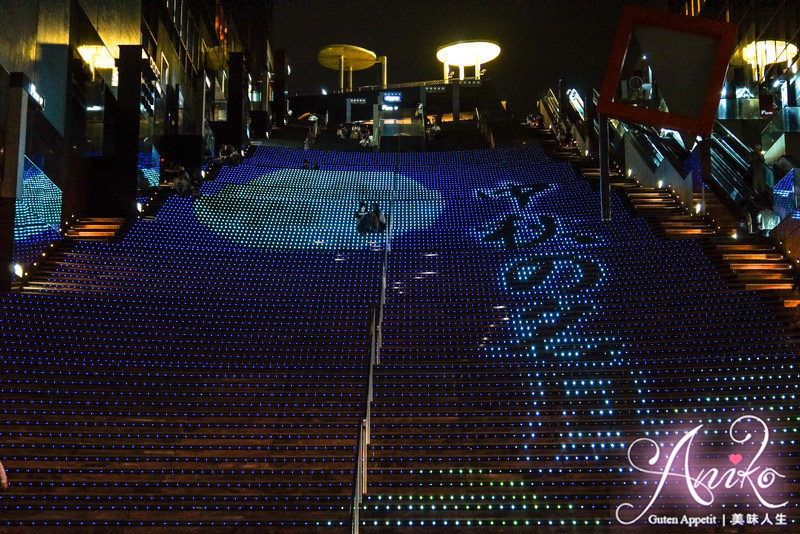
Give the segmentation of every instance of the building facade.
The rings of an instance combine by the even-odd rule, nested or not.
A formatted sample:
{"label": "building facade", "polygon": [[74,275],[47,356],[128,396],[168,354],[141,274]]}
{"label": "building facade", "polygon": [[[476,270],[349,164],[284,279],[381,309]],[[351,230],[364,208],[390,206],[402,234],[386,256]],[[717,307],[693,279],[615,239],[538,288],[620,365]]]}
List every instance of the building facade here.
{"label": "building facade", "polygon": [[[245,147],[251,138],[266,135],[270,118],[272,55],[268,40],[271,21],[271,0],[226,1],[220,0],[49,0],[36,2],[0,1],[5,31],[0,32],[0,142],[2,146],[3,212],[0,246],[4,265],[18,264],[17,244],[24,241],[47,242],[66,219],[85,215],[128,216],[134,212],[139,188],[157,185],[160,162],[168,157],[188,166],[197,166],[203,144],[212,151],[223,142]],[[39,198],[42,190],[57,192],[46,199]],[[48,217],[41,215],[46,202]]]}

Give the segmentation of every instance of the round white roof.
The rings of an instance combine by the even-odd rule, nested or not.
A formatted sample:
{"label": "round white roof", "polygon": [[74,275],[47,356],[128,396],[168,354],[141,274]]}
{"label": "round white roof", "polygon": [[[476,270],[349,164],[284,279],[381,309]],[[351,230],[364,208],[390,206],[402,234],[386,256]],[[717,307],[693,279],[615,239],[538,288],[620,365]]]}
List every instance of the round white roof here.
{"label": "round white roof", "polygon": [[439,48],[436,55],[438,60],[449,65],[460,66],[468,66],[485,63],[494,59],[498,56],[501,50],[499,44],[492,41],[472,40],[470,41],[461,41],[449,44]]}

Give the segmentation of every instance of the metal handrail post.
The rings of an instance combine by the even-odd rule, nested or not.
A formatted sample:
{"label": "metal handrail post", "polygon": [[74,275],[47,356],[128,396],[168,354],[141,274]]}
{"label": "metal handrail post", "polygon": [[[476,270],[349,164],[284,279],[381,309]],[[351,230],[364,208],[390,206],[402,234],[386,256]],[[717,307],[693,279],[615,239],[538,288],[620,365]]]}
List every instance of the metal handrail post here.
{"label": "metal handrail post", "polygon": [[[360,504],[362,500],[363,495],[367,494],[367,478],[368,474],[367,469],[367,447],[366,438],[362,442],[362,455],[361,459],[362,463],[361,468],[362,474],[361,479],[361,483],[359,503]],[[368,432],[367,428],[367,422],[365,419],[362,423],[362,428],[364,432],[362,434],[366,437]]]}
{"label": "metal handrail post", "polygon": [[351,514],[352,519],[351,534],[358,534],[360,527],[360,506],[362,501],[364,484],[363,480],[364,476],[364,468],[365,464],[364,459],[365,452],[364,439],[365,423],[362,419],[360,426],[359,433],[358,452],[356,464],[356,478],[354,486],[353,507]]}

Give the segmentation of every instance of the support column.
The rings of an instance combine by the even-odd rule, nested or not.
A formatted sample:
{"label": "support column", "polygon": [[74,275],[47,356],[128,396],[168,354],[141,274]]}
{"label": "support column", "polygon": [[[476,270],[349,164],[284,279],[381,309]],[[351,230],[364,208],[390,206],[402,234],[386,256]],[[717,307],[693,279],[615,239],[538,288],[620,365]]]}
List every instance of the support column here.
{"label": "support column", "polygon": [[465,77],[465,69],[463,65],[460,65],[459,68],[459,79],[463,81]]}
{"label": "support column", "polygon": [[381,81],[382,89],[387,89],[387,56],[380,56],[379,59],[382,65],[382,72]]}
{"label": "support column", "polygon": [[8,101],[2,187],[0,197],[0,290],[7,291],[11,288],[14,274],[12,263],[14,244],[14,225],[17,199],[22,197],[22,187],[24,171],[25,148],[27,129],[27,109],[29,96],[27,89],[29,83],[22,72],[11,73]]}
{"label": "support column", "polygon": [[[199,105],[195,107],[194,114],[194,119],[195,123],[199,128],[203,135],[206,115],[207,97],[207,90],[205,82],[206,76],[206,70],[199,70],[195,85],[195,92],[197,96]],[[265,99],[269,96],[264,91],[263,98]]]}
{"label": "support column", "polygon": [[601,220],[611,220],[610,199],[611,190],[610,183],[609,152],[609,140],[608,119],[606,115],[602,114],[598,115],[599,129],[599,148],[598,153],[600,172],[600,182]]}
{"label": "support column", "polygon": [[443,62],[443,79],[446,84],[449,80],[449,70],[450,66],[447,62]]}
{"label": "support column", "polygon": [[481,75],[480,73],[481,69],[481,65],[479,61],[476,58],[475,67],[475,77],[478,81],[479,80]]}
{"label": "support column", "polygon": [[228,132],[230,136],[228,141],[238,150],[250,144],[247,132],[247,120],[249,109],[249,99],[247,91],[247,73],[244,54],[239,52],[229,54],[229,77],[227,111]]}
{"label": "support column", "polygon": [[349,71],[349,91],[352,92],[353,90],[353,71],[352,66],[350,66]]}
{"label": "support column", "polygon": [[340,56],[339,61],[339,74],[340,88],[340,92],[344,93],[344,56]]}
{"label": "support column", "polygon": [[[710,183],[713,170],[711,156],[711,143],[708,137],[703,136],[698,142],[695,151],[699,160],[699,167],[701,175],[700,185],[701,201],[701,213],[706,216],[706,183]],[[696,182],[693,175],[693,190],[697,190]],[[694,206],[690,206],[694,211]]]}
{"label": "support column", "polygon": [[453,121],[455,122],[459,121],[460,111],[460,83],[453,83],[452,86],[452,105]]}
{"label": "support column", "polygon": [[94,191],[103,191],[103,195],[91,199],[94,206],[92,215],[120,217],[130,217],[136,214],[135,208],[138,185],[138,169],[140,142],[142,63],[142,47],[138,45],[122,45],[117,63],[119,72],[118,103],[115,116],[113,161],[111,165],[113,171],[107,176],[90,178]]}
{"label": "support column", "polygon": [[[282,129],[285,125],[285,120],[287,109],[287,101],[285,89],[286,87],[286,74],[288,62],[288,57],[285,49],[277,49],[274,53],[274,59],[275,63],[274,68],[275,74],[273,82],[273,94],[274,101],[272,106],[273,118],[274,123],[278,124]],[[212,84],[214,83],[212,78]]]}

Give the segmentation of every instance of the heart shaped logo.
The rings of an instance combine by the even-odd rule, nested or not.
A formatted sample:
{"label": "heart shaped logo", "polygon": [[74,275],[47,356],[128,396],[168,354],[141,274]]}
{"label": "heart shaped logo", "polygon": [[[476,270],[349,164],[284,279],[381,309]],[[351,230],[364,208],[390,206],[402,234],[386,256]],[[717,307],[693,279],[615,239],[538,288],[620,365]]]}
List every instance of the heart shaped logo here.
{"label": "heart shaped logo", "polygon": [[742,456],[739,454],[729,454],[729,459],[733,465],[738,465],[742,460]]}

